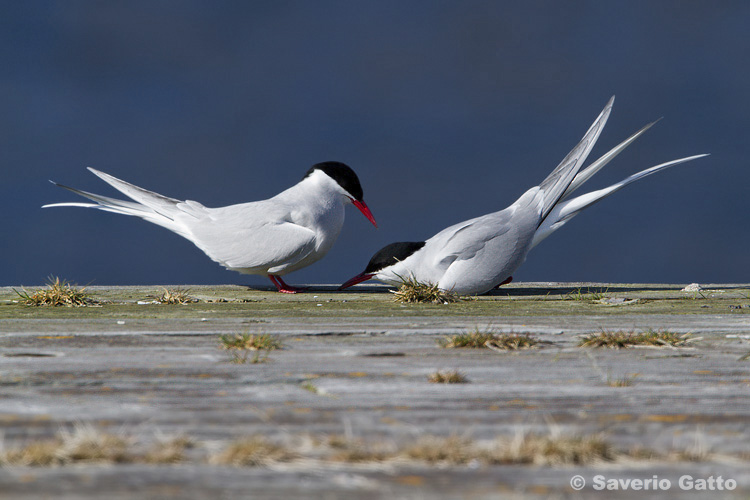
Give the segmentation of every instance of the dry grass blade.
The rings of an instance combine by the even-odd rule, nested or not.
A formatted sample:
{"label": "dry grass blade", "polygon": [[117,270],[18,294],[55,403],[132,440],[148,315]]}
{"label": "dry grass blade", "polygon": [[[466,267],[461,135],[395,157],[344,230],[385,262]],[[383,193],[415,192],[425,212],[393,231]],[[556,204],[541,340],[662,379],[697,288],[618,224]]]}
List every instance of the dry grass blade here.
{"label": "dry grass blade", "polygon": [[598,347],[619,348],[643,346],[652,347],[684,347],[700,338],[692,338],[689,333],[683,334],[667,331],[661,331],[647,330],[642,332],[637,332],[615,331],[614,332],[604,331],[594,334],[583,335],[579,341],[579,347]]}
{"label": "dry grass blade", "polygon": [[85,291],[85,287],[80,289],[63,280],[58,277],[49,277],[46,289],[39,289],[31,293],[23,288],[21,292],[14,290],[16,294],[20,297],[25,305],[38,306],[49,306],[80,307],[97,304]]}
{"label": "dry grass blade", "polygon": [[440,340],[439,343],[443,348],[487,348],[500,351],[510,350],[527,349],[538,346],[541,342],[529,334],[525,333],[519,334],[512,333],[508,334],[502,333],[483,332],[479,330],[471,332],[454,335]]}
{"label": "dry grass blade", "polygon": [[456,370],[448,370],[446,371],[438,371],[433,373],[428,377],[428,381],[432,383],[443,383],[447,384],[466,383],[469,381],[463,374]]}
{"label": "dry grass blade", "polygon": [[394,295],[394,301],[402,303],[424,303],[443,304],[454,303],[460,301],[460,297],[456,293],[442,290],[436,285],[428,283],[422,283],[413,278],[402,278],[402,283],[397,291],[393,291]]}

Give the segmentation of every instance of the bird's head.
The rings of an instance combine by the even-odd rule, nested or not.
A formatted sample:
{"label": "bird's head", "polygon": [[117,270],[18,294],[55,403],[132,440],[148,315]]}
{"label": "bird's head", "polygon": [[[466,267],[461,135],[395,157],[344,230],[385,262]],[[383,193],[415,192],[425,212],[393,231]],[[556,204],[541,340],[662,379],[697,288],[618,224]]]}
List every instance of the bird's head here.
{"label": "bird's head", "polygon": [[398,242],[387,245],[374,254],[367,265],[364,271],[350,279],[340,286],[338,290],[342,290],[357,284],[371,279],[379,274],[386,273],[394,266],[403,261],[420,249],[426,244],[423,240],[419,242]]}
{"label": "bird's head", "polygon": [[340,190],[345,202],[354,204],[371,223],[377,228],[377,224],[369,208],[363,199],[363,191],[359,180],[356,174],[350,167],[345,164],[340,162],[329,161],[313,165],[306,173],[305,178],[311,176],[317,172],[321,172],[333,180]]}

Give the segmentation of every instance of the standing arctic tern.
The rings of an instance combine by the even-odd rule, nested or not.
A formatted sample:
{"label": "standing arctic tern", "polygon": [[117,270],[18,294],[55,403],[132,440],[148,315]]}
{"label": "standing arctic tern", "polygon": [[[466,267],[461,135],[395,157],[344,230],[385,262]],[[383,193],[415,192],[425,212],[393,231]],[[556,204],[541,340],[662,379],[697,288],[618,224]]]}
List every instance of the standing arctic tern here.
{"label": "standing arctic tern", "polygon": [[456,224],[441,231],[426,241],[393,243],[379,250],[372,258],[363,272],[341,285],[342,289],[373,278],[389,284],[397,285],[408,279],[437,285],[441,289],[461,294],[481,294],[512,280],[512,275],[523,263],[531,249],[581,211],[630,183],[669,167],[705,156],[698,155],[667,162],[637,173],[611,186],[570,199],[571,194],[655,123],[648,124],[582,171],[581,167],[598,138],[609,116],[614,100],[614,95],[579,143],[541,184],[528,190],[514,203],[506,209]]}
{"label": "standing arctic tern", "polygon": [[97,203],[61,203],[46,205],[42,208],[66,206],[88,207],[121,214],[136,216],[166,228],[188,239],[215,261],[230,270],[246,274],[267,275],[279,292],[294,293],[301,290],[285,283],[281,276],[316,262],[328,252],[338,237],[343,225],[345,204],[353,203],[371,223],[378,226],[363,198],[363,191],[357,176],[351,168],[340,162],[324,162],[312,166],[300,182],[270,199],[211,209],[193,200],[183,201],[166,197],[133,185],[102,172],[89,168],[91,172],[134,201],[126,201],[93,194],[54,183],[59,186],[91,200]]}

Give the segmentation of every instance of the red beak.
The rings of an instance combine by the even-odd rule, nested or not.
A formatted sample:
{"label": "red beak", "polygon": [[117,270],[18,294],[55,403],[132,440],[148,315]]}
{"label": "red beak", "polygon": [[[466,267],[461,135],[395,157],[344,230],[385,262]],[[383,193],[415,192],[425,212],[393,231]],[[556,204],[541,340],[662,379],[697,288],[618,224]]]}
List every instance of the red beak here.
{"label": "red beak", "polygon": [[355,276],[347,281],[338,288],[338,290],[343,290],[347,288],[370,279],[375,275],[373,274],[368,274],[363,272]]}
{"label": "red beak", "polygon": [[353,199],[352,198],[352,202],[373,225],[377,228],[377,224],[371,212],[365,202]]}

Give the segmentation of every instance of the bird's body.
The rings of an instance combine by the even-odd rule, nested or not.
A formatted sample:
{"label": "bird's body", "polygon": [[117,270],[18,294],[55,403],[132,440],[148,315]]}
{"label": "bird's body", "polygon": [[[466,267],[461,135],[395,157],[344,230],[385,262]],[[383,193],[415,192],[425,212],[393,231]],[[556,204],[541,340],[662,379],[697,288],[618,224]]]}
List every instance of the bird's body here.
{"label": "bird's body", "polygon": [[127,215],[133,215],[166,228],[184,237],[192,242],[214,261],[231,270],[246,274],[267,275],[281,292],[292,292],[296,290],[284,283],[281,276],[311,264],[321,259],[331,248],[343,227],[346,203],[354,203],[374,225],[374,220],[362,197],[362,189],[354,172],[348,166],[335,162],[328,162],[313,166],[302,181],[270,199],[215,208],[210,208],[191,200],[183,201],[166,197],[138,187],[93,169],[89,170],[134,201],[117,200],[61,186],[97,203],[63,203],[45,206],[84,206]]}
{"label": "bird's body", "polygon": [[610,187],[568,200],[573,192],[653,124],[649,124],[581,172],[581,167],[597,139],[609,116],[614,98],[612,98],[580,142],[541,184],[530,189],[508,208],[450,226],[423,242],[401,242],[386,246],[373,256],[365,270],[342,285],[342,289],[369,279],[376,279],[389,284],[398,285],[407,279],[437,285],[441,289],[461,294],[481,294],[512,279],[512,274],[522,265],[531,249],[585,208],[634,181],[668,167],[697,158],[703,155],[676,160],[642,171]]}
{"label": "bird's body", "polygon": [[540,200],[539,191],[529,190],[515,203],[506,209],[463,222],[447,228],[425,241],[423,246],[411,254],[395,261],[375,274],[374,278],[392,284],[397,284],[404,278],[410,278],[423,283],[437,284],[442,290],[451,290],[461,294],[481,293],[497,285],[522,264],[532,239],[524,236],[533,230],[538,219],[534,215]]}

